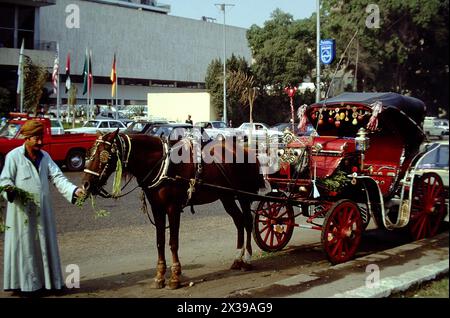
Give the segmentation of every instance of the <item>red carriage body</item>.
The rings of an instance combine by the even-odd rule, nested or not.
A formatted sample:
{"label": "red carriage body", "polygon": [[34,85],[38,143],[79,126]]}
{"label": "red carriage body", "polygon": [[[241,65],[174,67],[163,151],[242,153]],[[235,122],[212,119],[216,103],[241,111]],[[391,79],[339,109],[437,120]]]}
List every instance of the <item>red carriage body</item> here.
{"label": "red carriage body", "polygon": [[[361,236],[372,215],[380,228],[393,229],[409,225],[414,238],[418,239],[436,234],[439,225],[444,216],[445,197],[441,178],[436,174],[414,176],[415,168],[426,154],[418,151],[425,137],[422,128],[425,112],[425,104],[417,99],[393,93],[345,93],[335,97],[300,109],[300,124],[308,122],[316,128],[317,136],[299,137],[286,133],[285,142],[278,150],[278,171],[266,177],[273,188],[267,199],[259,202],[254,223],[254,237],[261,249],[273,252],[284,247],[291,237],[294,226],[298,226],[321,230],[324,248],[329,260],[334,263],[344,262],[354,257],[360,242]],[[299,207],[299,213],[307,217],[308,226],[296,224],[294,207]],[[316,223],[319,218],[324,219],[322,224]]]}

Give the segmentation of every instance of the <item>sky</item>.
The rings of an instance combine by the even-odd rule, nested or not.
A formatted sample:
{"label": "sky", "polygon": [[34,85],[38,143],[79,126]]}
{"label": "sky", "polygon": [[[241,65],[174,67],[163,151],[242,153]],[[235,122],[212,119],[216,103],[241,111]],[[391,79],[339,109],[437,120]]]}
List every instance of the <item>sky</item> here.
{"label": "sky", "polygon": [[223,3],[235,5],[226,8],[225,20],[226,24],[239,27],[248,28],[254,23],[262,27],[265,21],[270,19],[271,13],[277,8],[292,15],[296,19],[301,19],[309,17],[316,9],[316,0],[158,0],[157,3],[161,5],[166,4],[171,5],[171,10],[170,15],[195,19],[199,19],[203,16],[215,19],[217,23],[223,23],[223,12],[214,4]]}

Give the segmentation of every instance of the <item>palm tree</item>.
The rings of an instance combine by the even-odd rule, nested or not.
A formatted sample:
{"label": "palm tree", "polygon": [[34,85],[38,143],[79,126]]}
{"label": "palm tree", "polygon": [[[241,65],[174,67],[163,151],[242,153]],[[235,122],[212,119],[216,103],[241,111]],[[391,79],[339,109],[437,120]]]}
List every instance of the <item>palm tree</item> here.
{"label": "palm tree", "polygon": [[75,106],[76,102],[77,88],[74,84],[71,84],[68,93],[68,103],[70,108],[69,109],[69,114],[72,114],[72,128],[75,128],[75,117],[76,111]]}
{"label": "palm tree", "polygon": [[34,64],[30,57],[25,56],[24,71],[24,109],[29,113],[33,112],[36,116],[38,105],[43,93],[43,89],[48,77],[48,73],[45,67],[41,65]]}
{"label": "palm tree", "polygon": [[[240,70],[230,72],[228,76],[229,90],[235,93],[239,96],[239,100],[244,106],[247,105],[250,107],[249,121],[252,128],[253,119],[253,115],[252,117],[254,103],[258,95],[258,89],[255,85],[255,79],[252,75],[247,74]],[[249,144],[253,143],[252,142],[252,129],[250,129],[249,134]]]}
{"label": "palm tree", "polygon": [[239,96],[239,100],[244,106],[248,105],[250,108],[250,123],[253,123],[253,119],[252,115],[254,103],[258,95],[258,89],[255,85],[255,80],[253,76],[245,73],[240,70],[230,72],[228,76],[228,86],[229,90],[235,93]]}

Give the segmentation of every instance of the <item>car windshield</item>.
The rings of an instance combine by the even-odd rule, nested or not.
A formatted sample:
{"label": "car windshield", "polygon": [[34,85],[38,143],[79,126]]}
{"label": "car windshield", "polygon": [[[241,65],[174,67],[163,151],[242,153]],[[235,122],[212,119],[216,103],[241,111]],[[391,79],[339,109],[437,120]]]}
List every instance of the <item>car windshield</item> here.
{"label": "car windshield", "polygon": [[97,127],[99,122],[97,121],[90,121],[86,122],[83,126],[84,127],[91,128],[95,128]]}
{"label": "car windshield", "polygon": [[144,131],[147,125],[149,125],[148,123],[138,122],[134,122],[128,127],[127,131],[140,133]]}
{"label": "car windshield", "polygon": [[212,122],[213,129],[214,128],[220,129],[223,128],[227,128],[226,124],[223,122]]}
{"label": "car windshield", "polygon": [[440,145],[439,147],[435,146],[434,145],[435,148],[422,159],[419,165],[419,168],[447,168],[448,170],[449,160],[449,146],[447,145]]}
{"label": "car windshield", "polygon": [[51,127],[54,127],[61,128],[61,126],[62,126],[60,122],[56,120],[51,120]]}
{"label": "car windshield", "polygon": [[10,123],[11,124],[7,124],[0,129],[0,137],[4,137],[9,139],[14,138],[20,129],[21,125],[20,124],[16,124]]}

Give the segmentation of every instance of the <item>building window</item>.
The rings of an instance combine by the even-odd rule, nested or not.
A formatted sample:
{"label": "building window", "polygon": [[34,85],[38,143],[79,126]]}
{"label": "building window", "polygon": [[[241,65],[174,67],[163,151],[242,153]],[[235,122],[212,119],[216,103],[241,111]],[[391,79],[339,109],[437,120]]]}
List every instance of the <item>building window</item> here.
{"label": "building window", "polygon": [[25,48],[30,49],[34,49],[34,35],[35,13],[35,8],[15,5],[4,4],[0,4],[0,47],[19,48],[21,45],[23,38],[24,40]]}

